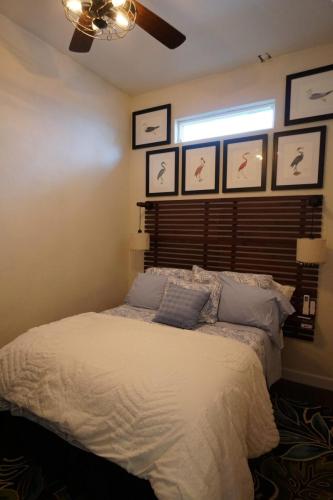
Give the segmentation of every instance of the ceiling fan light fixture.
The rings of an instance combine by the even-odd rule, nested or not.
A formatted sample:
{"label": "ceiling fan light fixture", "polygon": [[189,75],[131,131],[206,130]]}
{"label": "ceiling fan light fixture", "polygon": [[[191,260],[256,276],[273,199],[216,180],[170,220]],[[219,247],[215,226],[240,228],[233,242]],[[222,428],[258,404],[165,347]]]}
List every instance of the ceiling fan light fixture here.
{"label": "ceiling fan light fixture", "polygon": [[106,29],[108,26],[107,22],[104,19],[100,18],[96,18],[92,23],[93,28],[97,31],[98,30]]}
{"label": "ceiling fan light fixture", "polygon": [[[136,16],[137,14],[135,3],[133,0],[110,0],[101,2],[100,0],[62,0],[63,5],[67,19],[72,23],[76,30],[80,31],[89,37],[98,39],[111,40],[122,38],[135,27]],[[119,4],[116,8],[115,3]]]}
{"label": "ceiling fan light fixture", "polygon": [[183,34],[163,19],[143,5],[139,0],[62,0],[62,2],[67,19],[72,23],[75,29],[69,47],[69,51],[77,53],[88,53],[91,49],[93,43],[93,39],[113,40],[122,38],[137,25],[143,30],[166,47],[170,49],[175,49],[184,43],[186,39],[185,35]]}

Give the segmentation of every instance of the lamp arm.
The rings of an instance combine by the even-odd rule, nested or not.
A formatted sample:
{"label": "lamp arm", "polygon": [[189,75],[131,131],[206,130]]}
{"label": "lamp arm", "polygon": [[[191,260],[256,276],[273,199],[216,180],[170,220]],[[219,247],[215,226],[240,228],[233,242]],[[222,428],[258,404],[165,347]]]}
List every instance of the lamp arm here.
{"label": "lamp arm", "polygon": [[142,233],[142,227],[141,229],[142,219],[142,209],[143,208],[139,207],[139,226],[138,233]]}

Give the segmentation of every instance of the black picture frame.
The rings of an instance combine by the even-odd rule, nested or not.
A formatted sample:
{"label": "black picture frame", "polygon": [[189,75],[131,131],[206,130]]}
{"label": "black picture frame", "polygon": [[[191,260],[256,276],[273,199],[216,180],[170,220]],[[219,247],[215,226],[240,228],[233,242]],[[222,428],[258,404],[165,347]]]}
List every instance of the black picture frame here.
{"label": "black picture frame", "polygon": [[[274,133],[273,142],[273,157],[272,180],[271,190],[283,190],[306,189],[317,189],[323,187],[325,156],[326,136],[327,126],[320,126],[318,127],[312,127],[294,130],[285,131]],[[285,161],[279,143],[281,138],[297,136],[305,134],[319,134],[318,161],[314,167],[317,173],[316,178],[316,182],[309,183],[309,182],[293,184],[292,183],[280,184],[278,182],[278,169],[284,167],[278,163]],[[304,152],[304,147],[299,150],[295,147],[295,156],[290,164],[291,156],[284,166],[287,165],[291,173],[299,168],[299,153]]]}
{"label": "black picture frame", "polygon": [[[156,150],[146,152],[146,197],[155,197],[170,196],[174,196],[179,194],[179,147],[173,147],[171,148],[167,148]],[[161,164],[166,161],[162,159],[164,155],[169,155],[167,154],[174,153],[174,162],[173,166],[174,172],[173,176],[174,178],[174,189],[165,191],[153,191],[150,189],[151,183],[152,167],[152,158],[156,157]],[[162,170],[156,175],[161,177]]]}
{"label": "black picture frame", "polygon": [[[266,191],[267,169],[267,156],[268,134],[257,135],[230,139],[224,141],[223,146],[223,171],[222,192],[226,193],[235,192],[253,192]],[[256,185],[240,187],[228,187],[228,175],[229,163],[228,159],[229,153],[229,147],[235,144],[252,143],[256,142],[260,140],[262,144],[261,149],[261,153],[262,159],[260,181],[260,185]],[[240,169],[244,164],[243,170],[246,166],[249,158],[244,156],[250,153],[246,153],[242,156],[243,162],[239,166]],[[243,182],[240,180],[239,185]]]}
{"label": "black picture frame", "polygon": [[[291,107],[293,100],[300,97],[299,95],[300,91],[292,88],[294,83],[305,83],[307,78],[311,77],[314,75],[322,75],[328,72],[332,72],[332,84],[333,82],[333,64],[328,65],[288,75],[287,74],[286,81],[285,109],[284,126],[293,125],[333,119],[333,112],[323,113],[318,109],[318,114],[310,114],[309,116],[291,117]],[[313,103],[314,111],[315,107],[316,101],[321,102],[321,99],[325,99],[325,89],[321,88],[315,93],[315,89],[311,89],[310,85],[313,85],[314,82],[309,79],[309,87],[304,93],[304,101],[306,102],[305,93],[307,93],[309,98]],[[333,84],[332,87],[327,89],[328,93],[326,97],[330,99],[333,104]],[[300,82],[302,78],[304,82]]]}
{"label": "black picture frame", "polygon": [[[171,143],[171,103],[163,105],[132,112],[132,148],[133,150],[137,149],[150,148],[150,147],[167,145]],[[151,128],[152,130],[148,133],[154,134],[158,128],[162,125],[166,132],[162,134],[162,138],[158,135],[156,140],[153,140],[149,142],[140,142],[139,135],[140,124],[146,115],[146,119],[149,120],[149,115],[153,114],[158,117],[158,112],[161,112],[159,120],[160,120],[159,125],[156,123],[154,132],[154,127],[153,123],[147,126],[147,130]],[[165,119],[167,123],[161,123]]]}
{"label": "black picture frame", "polygon": [[[198,144],[186,145],[182,147],[182,194],[185,195],[206,194],[217,193],[219,192],[220,164],[220,141],[213,141],[209,142],[203,143]],[[193,151],[198,152],[198,156],[200,163],[203,158],[200,155],[200,151],[207,148],[215,149],[215,156],[211,166],[214,170],[211,176],[214,185],[210,188],[204,189],[187,189],[187,167],[188,169],[187,156],[188,152]],[[196,171],[202,166],[198,161],[198,165],[193,175],[197,178]]]}

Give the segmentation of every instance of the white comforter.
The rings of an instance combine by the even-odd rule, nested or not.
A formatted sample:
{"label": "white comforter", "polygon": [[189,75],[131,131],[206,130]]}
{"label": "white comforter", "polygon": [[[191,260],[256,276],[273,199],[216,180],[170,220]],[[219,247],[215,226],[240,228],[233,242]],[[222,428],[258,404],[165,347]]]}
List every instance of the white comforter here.
{"label": "white comforter", "polygon": [[278,436],[260,362],[252,349],[236,341],[135,320],[92,313],[86,313],[30,330],[0,350],[0,397],[56,425],[61,431],[70,435],[89,450],[118,464],[134,474],[149,480],[158,498],[162,500],[248,500],[253,498],[253,485],[246,458],[261,455],[277,445]]}

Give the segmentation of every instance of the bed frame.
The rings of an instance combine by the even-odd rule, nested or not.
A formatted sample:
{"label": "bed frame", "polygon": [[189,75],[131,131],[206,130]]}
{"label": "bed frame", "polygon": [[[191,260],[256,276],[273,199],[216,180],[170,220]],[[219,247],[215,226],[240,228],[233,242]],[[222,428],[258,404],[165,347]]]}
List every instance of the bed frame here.
{"label": "bed frame", "polygon": [[[314,333],[314,317],[308,317],[308,328],[304,328],[304,319],[297,317],[302,313],[303,295],[308,293],[312,299],[317,299],[318,266],[306,267],[296,263],[296,238],[309,236],[320,237],[322,222],[322,196],[301,196],[252,197],[211,199],[199,199],[164,201],[154,201],[145,213],[145,229],[151,236],[150,250],[145,253],[145,268],[153,266],[166,267],[191,268],[193,264],[212,270],[227,270],[246,272],[272,274],[277,282],[297,287],[292,302],[297,312],[285,323],[284,335],[312,341]],[[312,207],[312,201],[319,201],[320,206]]]}

